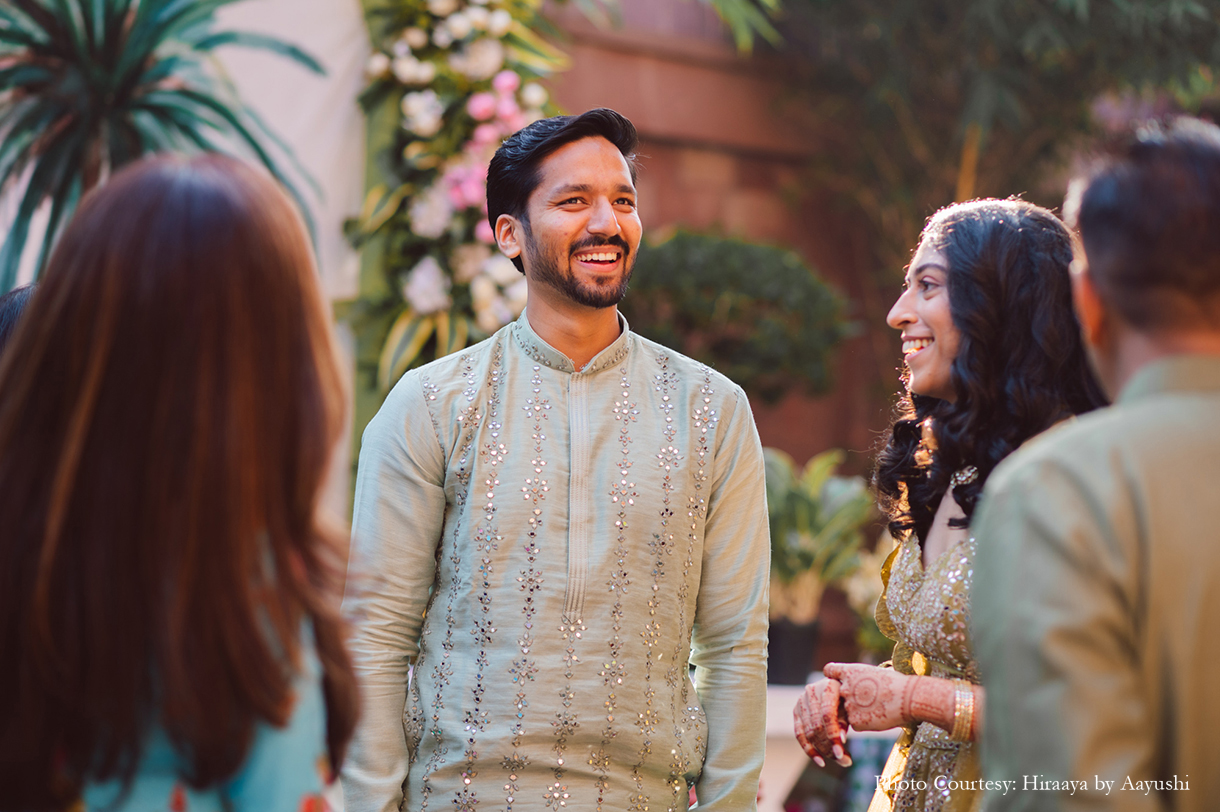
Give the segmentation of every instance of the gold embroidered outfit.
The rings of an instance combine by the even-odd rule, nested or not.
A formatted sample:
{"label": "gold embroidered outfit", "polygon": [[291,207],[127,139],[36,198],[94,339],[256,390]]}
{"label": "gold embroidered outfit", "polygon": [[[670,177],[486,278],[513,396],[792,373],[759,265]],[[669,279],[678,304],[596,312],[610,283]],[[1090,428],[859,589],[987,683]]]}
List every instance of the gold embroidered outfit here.
{"label": "gold embroidered outfit", "polygon": [[[901,673],[980,682],[970,640],[970,589],[976,545],[974,538],[963,539],[932,561],[925,572],[919,542],[912,536],[898,546],[883,566],[882,576],[885,587],[875,613],[880,630],[896,642],[892,664]],[[890,755],[869,812],[918,810],[922,812],[957,812],[978,810],[982,797],[980,792],[960,788],[960,782],[977,782],[981,774],[974,744],[951,741],[950,734],[932,723],[922,723],[904,730]]]}

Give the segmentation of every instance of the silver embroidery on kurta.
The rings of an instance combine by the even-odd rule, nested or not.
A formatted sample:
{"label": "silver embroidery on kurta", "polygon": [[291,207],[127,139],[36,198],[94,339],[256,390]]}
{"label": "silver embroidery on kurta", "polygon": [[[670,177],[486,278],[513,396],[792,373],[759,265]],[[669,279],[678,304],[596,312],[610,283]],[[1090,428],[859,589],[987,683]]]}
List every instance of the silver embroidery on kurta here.
{"label": "silver embroidery on kurta", "polygon": [[494,567],[494,554],[503,538],[498,530],[495,514],[496,490],[500,484],[498,473],[507,451],[502,435],[500,394],[503,376],[502,361],[503,345],[499,342],[494,350],[488,380],[486,438],[478,451],[486,473],[478,493],[485,494],[482,510],[483,516],[474,533],[478,592],[476,598],[479,608],[470,632],[477,645],[475,683],[470,692],[469,704],[462,718],[465,737],[464,766],[461,775],[463,784],[454,801],[455,808],[462,810],[474,810],[480,801],[472,785],[477,775],[475,766],[478,761],[478,737],[486,728],[489,714],[483,707],[488,656],[496,630],[492,613],[491,581]]}
{"label": "silver embroidery on kurta", "polygon": [[[452,658],[455,645],[453,637],[455,627],[454,608],[460,597],[461,582],[460,569],[462,561],[460,553],[461,517],[469,496],[473,448],[478,427],[482,419],[478,405],[474,403],[477,393],[477,383],[471,355],[467,355],[461,376],[467,385],[463,393],[468,405],[459,412],[458,423],[461,428],[456,475],[454,523],[449,535],[449,563],[451,567],[451,575],[446,597],[445,632],[442,643],[441,661],[432,669],[432,677],[435,688],[429,733],[433,741],[431,754],[424,768],[421,783],[421,810],[427,809],[432,792],[431,775],[439,769],[449,751],[439,714],[444,708],[444,691],[454,673]],[[420,655],[415,667],[420,674],[428,657],[427,635],[421,635]]]}
{"label": "silver embroidery on kurta", "polygon": [[517,642],[520,655],[512,664],[508,675],[517,689],[514,701],[515,715],[511,727],[512,753],[500,762],[508,777],[505,786],[506,812],[511,812],[520,790],[518,783],[519,777],[531,760],[521,750],[524,731],[525,711],[528,705],[527,685],[533,682],[538,670],[536,662],[529,654],[534,646],[533,629],[537,611],[535,598],[545,582],[538,558],[538,535],[542,528],[543,504],[549,489],[545,468],[544,447],[546,440],[545,427],[551,405],[549,400],[542,395],[542,383],[539,366],[534,365],[530,385],[532,394],[523,408],[528,422],[532,421],[533,456],[530,475],[525,478],[521,491],[524,501],[532,505],[528,520],[529,529],[525,538],[526,567],[521,569],[517,579],[522,596],[523,628]]}

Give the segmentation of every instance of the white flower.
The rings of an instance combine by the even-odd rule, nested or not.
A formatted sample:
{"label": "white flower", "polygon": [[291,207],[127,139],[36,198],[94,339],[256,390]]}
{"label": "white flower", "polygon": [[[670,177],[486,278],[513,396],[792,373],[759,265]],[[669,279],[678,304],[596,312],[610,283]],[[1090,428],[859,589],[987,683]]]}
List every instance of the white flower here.
{"label": "white flower", "polygon": [[511,285],[506,288],[504,294],[508,305],[514,317],[518,316],[525,308],[528,298],[528,284],[525,278],[521,277]]}
{"label": "white flower", "polygon": [[409,47],[413,49],[420,49],[426,46],[429,40],[427,32],[420,28],[416,27],[409,27],[402,32],[402,40],[406,42]]}
{"label": "white flower", "polygon": [[429,89],[422,91],[408,93],[404,96],[401,105],[402,111],[405,117],[404,127],[423,137],[430,137],[438,132],[442,123],[444,107],[436,93]]}
{"label": "white flower", "polygon": [[448,309],[452,303],[449,294],[451,282],[435,258],[428,256],[418,263],[408,276],[403,288],[404,297],[418,314],[425,315]]}
{"label": "white flower", "polygon": [[429,11],[434,15],[438,17],[446,17],[458,9],[459,4],[458,0],[427,0],[427,6]]}
{"label": "white flower", "polygon": [[497,294],[485,307],[476,310],[476,323],[481,330],[488,333],[494,332],[504,325],[510,322],[514,317],[510,308],[503,298]]}
{"label": "white flower", "polygon": [[530,82],[523,87],[520,94],[523,104],[528,108],[540,108],[545,105],[549,97],[547,91],[540,85],[534,82]]}
{"label": "white flower", "polygon": [[471,33],[473,29],[473,25],[470,19],[466,15],[461,12],[455,12],[445,21],[445,25],[454,40],[461,40]]}
{"label": "white flower", "polygon": [[416,235],[429,239],[437,239],[448,229],[453,213],[452,208],[447,191],[439,184],[435,184],[414,198],[409,208],[409,214],[412,230]]}
{"label": "white flower", "polygon": [[502,286],[510,285],[522,276],[512,261],[501,253],[496,253],[483,263],[482,272],[488,276],[498,284]]}
{"label": "white flower", "polygon": [[488,30],[493,36],[498,38],[503,36],[508,32],[512,25],[513,21],[511,14],[507,11],[503,9],[498,9],[490,14],[488,25]]}
{"label": "white flower", "polygon": [[379,77],[383,76],[390,70],[391,64],[390,58],[384,53],[379,51],[371,54],[366,62],[365,69],[366,74],[371,77]]}
{"label": "white flower", "polygon": [[462,283],[469,283],[481,273],[482,265],[490,256],[490,248],[486,245],[479,243],[470,243],[461,245],[454,249],[450,261],[455,281]]}
{"label": "white flower", "polygon": [[446,49],[453,44],[454,39],[446,27],[437,27],[433,33],[432,38],[433,43],[439,48]]}
{"label": "white flower", "polygon": [[497,73],[503,65],[505,56],[504,47],[498,40],[482,38],[468,45],[462,52],[451,54],[449,58],[450,65],[457,71],[476,81],[488,79]]}
{"label": "white flower", "polygon": [[475,30],[486,30],[489,23],[490,13],[486,8],[479,6],[471,6],[464,11],[465,15]]}
{"label": "white flower", "polygon": [[403,39],[400,38],[394,42],[391,48],[392,53],[397,57],[407,56],[411,54],[411,45]]}
{"label": "white flower", "polygon": [[477,312],[487,309],[499,295],[498,289],[494,281],[489,276],[481,275],[474,278],[470,284],[470,288],[473,309]]}
{"label": "white flower", "polygon": [[424,63],[412,56],[408,55],[395,58],[392,63],[392,69],[395,76],[399,81],[405,84],[424,84],[431,79],[428,68],[432,68],[433,74],[435,69],[428,63]]}

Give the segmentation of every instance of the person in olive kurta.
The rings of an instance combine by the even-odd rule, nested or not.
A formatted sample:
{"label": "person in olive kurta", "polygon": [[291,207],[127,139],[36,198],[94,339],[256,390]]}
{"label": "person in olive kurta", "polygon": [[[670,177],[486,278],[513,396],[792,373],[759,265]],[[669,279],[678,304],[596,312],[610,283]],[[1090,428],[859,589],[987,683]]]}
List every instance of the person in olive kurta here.
{"label": "person in olive kurta", "polygon": [[999,467],[987,485],[977,523],[980,539],[973,594],[976,651],[987,684],[983,758],[984,777],[999,782],[988,795],[986,810],[1215,810],[1220,802],[1220,529],[1214,512],[1220,493],[1220,129],[1196,120],[1145,126],[1070,189],[1066,208],[1080,228],[1084,251],[1074,270],[1074,296],[1095,365],[1116,403],[1034,440]]}

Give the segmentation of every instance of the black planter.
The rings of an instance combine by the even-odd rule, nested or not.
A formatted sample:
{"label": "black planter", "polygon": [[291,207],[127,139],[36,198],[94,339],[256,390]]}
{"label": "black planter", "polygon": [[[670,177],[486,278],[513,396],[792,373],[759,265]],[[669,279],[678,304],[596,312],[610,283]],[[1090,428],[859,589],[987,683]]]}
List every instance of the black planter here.
{"label": "black planter", "polygon": [[804,685],[809,674],[813,670],[818,634],[818,620],[803,624],[796,624],[785,617],[770,622],[767,680],[769,684],[786,685]]}

